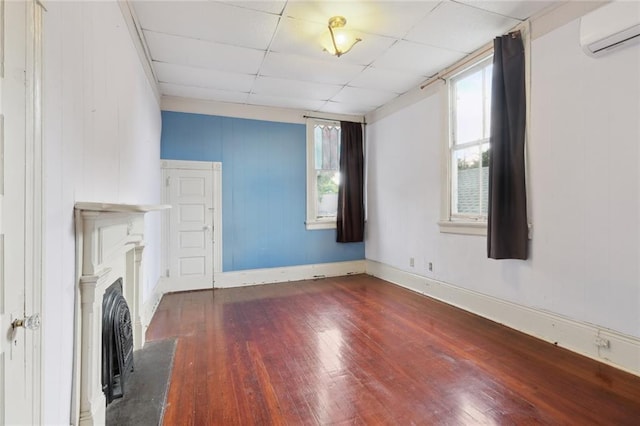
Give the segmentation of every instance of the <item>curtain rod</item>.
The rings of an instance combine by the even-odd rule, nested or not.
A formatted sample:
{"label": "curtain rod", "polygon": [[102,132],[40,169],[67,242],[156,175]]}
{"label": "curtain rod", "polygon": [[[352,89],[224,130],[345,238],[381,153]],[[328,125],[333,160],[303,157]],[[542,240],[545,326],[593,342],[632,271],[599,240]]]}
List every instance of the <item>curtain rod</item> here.
{"label": "curtain rod", "polygon": [[[430,77],[425,83],[420,86],[421,91],[422,90],[439,80],[441,80],[446,83],[446,78],[471,62],[477,59],[477,58],[486,54],[492,50],[494,45],[493,41],[491,41],[465,57],[450,67]],[[514,38],[521,34],[521,29],[523,24],[518,24],[515,29],[505,34]]]}
{"label": "curtain rod", "polygon": [[455,72],[462,68],[479,57],[485,55],[493,49],[493,41],[486,44],[474,52],[466,56],[462,59],[453,65],[438,73],[431,77],[423,84],[420,87],[421,90],[431,85],[435,82],[439,80],[446,82],[445,79]]}
{"label": "curtain rod", "polygon": [[[342,121],[338,119],[333,119],[324,117],[320,117],[307,115],[303,115],[303,118],[307,118],[323,120],[328,121]],[[354,122],[359,123],[365,125],[367,124],[366,121],[356,121]]]}

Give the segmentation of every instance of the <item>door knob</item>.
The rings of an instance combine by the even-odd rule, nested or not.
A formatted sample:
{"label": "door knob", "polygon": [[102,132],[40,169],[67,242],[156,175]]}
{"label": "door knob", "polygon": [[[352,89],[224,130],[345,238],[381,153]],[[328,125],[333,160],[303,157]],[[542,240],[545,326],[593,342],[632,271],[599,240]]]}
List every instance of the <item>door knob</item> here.
{"label": "door knob", "polygon": [[212,229],[213,228],[209,225],[205,225],[203,228],[203,230],[207,231],[211,231]]}
{"label": "door knob", "polygon": [[12,328],[11,333],[11,340],[15,340],[16,335],[18,327],[23,327],[30,330],[35,330],[39,329],[41,323],[39,314],[34,314],[30,316],[23,319],[15,319],[11,324]]}
{"label": "door knob", "polygon": [[15,329],[21,327],[31,330],[35,330],[39,329],[40,325],[40,318],[39,314],[35,314],[30,316],[23,319],[17,319],[12,322],[12,328]]}

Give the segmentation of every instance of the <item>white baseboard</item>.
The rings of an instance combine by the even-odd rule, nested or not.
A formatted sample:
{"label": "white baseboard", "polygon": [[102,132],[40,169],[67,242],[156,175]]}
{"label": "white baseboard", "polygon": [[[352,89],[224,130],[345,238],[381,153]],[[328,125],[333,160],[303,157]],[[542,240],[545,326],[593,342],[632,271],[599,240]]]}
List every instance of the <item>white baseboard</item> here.
{"label": "white baseboard", "polygon": [[[553,313],[527,307],[418,275],[403,271],[388,265],[373,261],[366,260],[366,273],[473,313],[522,332],[631,373],[640,376],[640,339],[587,323],[577,321]],[[606,339],[609,343],[609,347],[601,347],[596,344],[596,339]]]}
{"label": "white baseboard", "polygon": [[276,268],[256,269],[241,271],[224,272],[217,275],[215,281],[215,288],[226,288],[246,286],[313,279],[364,273],[366,262],[363,260],[354,261],[327,263]]}
{"label": "white baseboard", "polygon": [[[255,269],[239,271],[224,272],[215,274],[215,288],[229,288],[265,284],[303,280],[355,274],[361,274],[365,272],[365,260],[338,262],[274,268]],[[162,294],[172,292],[208,289],[212,288],[211,283],[200,280],[185,280],[166,278],[161,278],[156,290]]]}
{"label": "white baseboard", "polygon": [[143,345],[146,341],[146,331],[152,319],[164,293],[161,291],[162,287],[162,281],[166,278],[160,277],[154,289],[152,294],[143,304],[141,315],[143,343]]}

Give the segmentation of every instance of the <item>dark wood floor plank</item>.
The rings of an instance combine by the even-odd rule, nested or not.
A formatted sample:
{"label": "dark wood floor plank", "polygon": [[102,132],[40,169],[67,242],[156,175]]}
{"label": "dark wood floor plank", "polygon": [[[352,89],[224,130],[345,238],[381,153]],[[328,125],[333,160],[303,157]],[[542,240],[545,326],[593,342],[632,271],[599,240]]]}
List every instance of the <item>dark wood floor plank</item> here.
{"label": "dark wood floor plank", "polygon": [[147,340],[178,338],[175,360],[164,420],[164,425],[244,425],[407,424],[622,425],[640,425],[640,378],[578,355],[455,308],[369,276],[365,275],[244,288],[177,293],[164,296],[147,333]]}

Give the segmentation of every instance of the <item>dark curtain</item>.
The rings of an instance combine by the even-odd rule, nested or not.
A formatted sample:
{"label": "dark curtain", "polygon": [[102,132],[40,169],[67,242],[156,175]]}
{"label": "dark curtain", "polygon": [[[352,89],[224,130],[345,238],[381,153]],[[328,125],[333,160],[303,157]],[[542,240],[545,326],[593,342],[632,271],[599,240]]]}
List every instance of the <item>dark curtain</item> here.
{"label": "dark curtain", "polygon": [[352,242],[360,242],[364,240],[364,166],[363,143],[363,132],[361,123],[347,122],[341,121],[341,138],[339,167],[340,175],[337,215],[337,242],[345,243]]}
{"label": "dark curtain", "polygon": [[487,250],[489,259],[527,259],[528,233],[525,176],[525,124],[526,110],[525,87],[525,56],[521,33],[516,32],[494,39],[494,51],[491,108],[491,127],[489,173]]}

